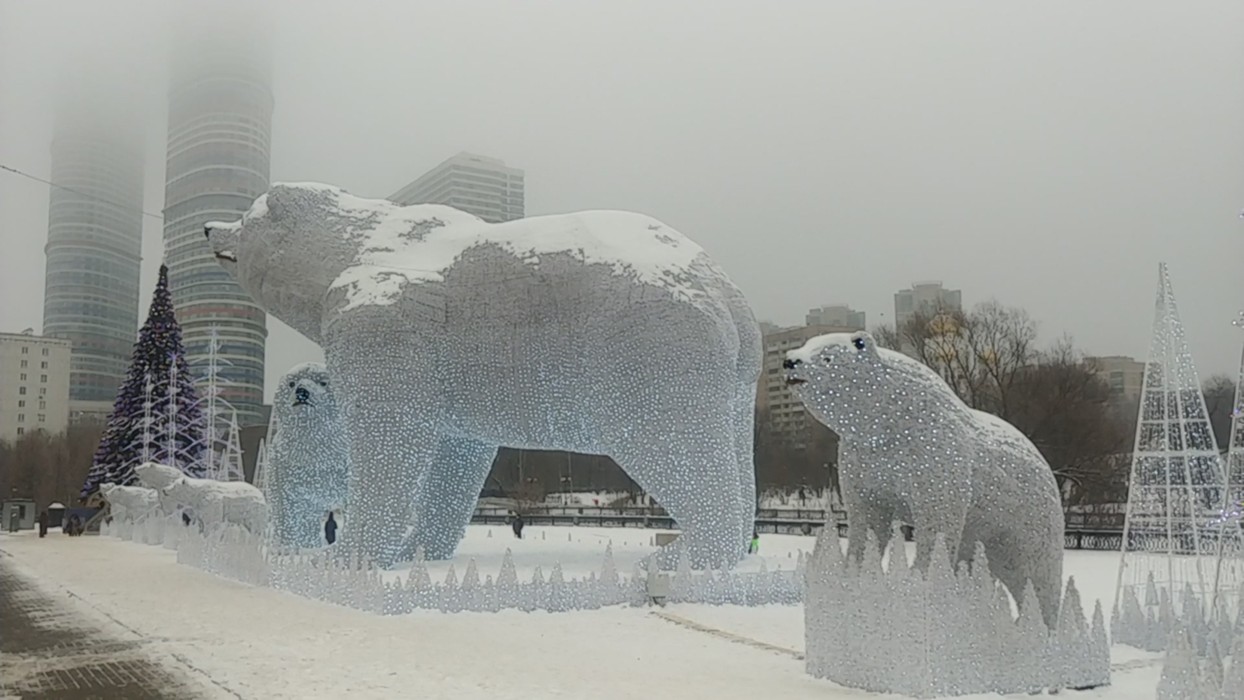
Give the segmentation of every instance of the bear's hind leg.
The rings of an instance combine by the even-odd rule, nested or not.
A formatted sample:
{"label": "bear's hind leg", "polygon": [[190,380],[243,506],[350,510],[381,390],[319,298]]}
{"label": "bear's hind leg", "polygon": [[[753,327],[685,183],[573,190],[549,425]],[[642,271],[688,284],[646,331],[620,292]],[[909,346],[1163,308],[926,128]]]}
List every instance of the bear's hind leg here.
{"label": "bear's hind leg", "polygon": [[404,554],[412,557],[418,547],[423,547],[426,558],[432,560],[448,559],[452,556],[462,538],[475,510],[481,489],[488,475],[498,450],[497,446],[465,438],[454,437],[440,439],[435,457],[420,484],[415,504],[413,529]]}
{"label": "bear's hind leg", "polygon": [[[625,471],[661,504],[676,522],[682,533],[676,546],[685,546],[692,566],[696,568],[727,568],[737,563],[746,550],[747,540],[741,536],[740,524],[751,517],[752,507],[742,504],[734,441],[727,421],[722,421],[717,430],[694,430],[645,439],[633,439],[609,453]],[[677,559],[673,551],[665,551],[661,557]]]}

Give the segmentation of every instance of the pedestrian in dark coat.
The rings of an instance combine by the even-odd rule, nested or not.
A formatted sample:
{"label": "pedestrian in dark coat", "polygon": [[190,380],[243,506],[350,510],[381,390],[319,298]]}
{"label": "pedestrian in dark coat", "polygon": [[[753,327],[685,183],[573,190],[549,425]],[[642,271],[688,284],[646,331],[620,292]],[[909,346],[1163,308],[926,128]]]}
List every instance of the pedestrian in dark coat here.
{"label": "pedestrian in dark coat", "polygon": [[325,538],[328,544],[331,545],[335,542],[338,525],[332,512],[329,512],[327,519],[324,526],[325,532]]}
{"label": "pedestrian in dark coat", "polygon": [[38,518],[38,523],[39,537],[42,538],[46,536],[48,530],[49,516],[47,510],[40,511]]}
{"label": "pedestrian in dark coat", "polygon": [[512,529],[517,539],[522,539],[522,533],[525,523],[521,515],[516,514],[511,523]]}

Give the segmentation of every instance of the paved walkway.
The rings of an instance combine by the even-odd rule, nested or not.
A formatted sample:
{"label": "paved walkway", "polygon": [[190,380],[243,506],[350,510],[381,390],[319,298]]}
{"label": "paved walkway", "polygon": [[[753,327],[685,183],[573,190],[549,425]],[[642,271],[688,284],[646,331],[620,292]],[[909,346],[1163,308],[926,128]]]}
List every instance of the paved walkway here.
{"label": "paved walkway", "polygon": [[80,604],[67,598],[59,599],[41,589],[15,567],[11,557],[0,551],[0,699],[20,698],[24,700],[133,700],[202,697],[197,684],[188,680],[183,670],[166,666],[148,657],[144,650],[144,638],[120,625],[95,620],[81,611]]}

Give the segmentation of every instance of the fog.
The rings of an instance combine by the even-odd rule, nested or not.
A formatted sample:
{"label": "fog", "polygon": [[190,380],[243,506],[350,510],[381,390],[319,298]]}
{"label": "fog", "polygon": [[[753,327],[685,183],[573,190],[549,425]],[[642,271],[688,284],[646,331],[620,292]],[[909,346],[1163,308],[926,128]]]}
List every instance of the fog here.
{"label": "fog", "polygon": [[[759,318],[794,325],[812,306],[841,302],[867,312],[870,326],[892,320],[894,291],[934,278],[963,291],[965,305],[990,299],[1025,308],[1040,322],[1044,341],[1068,334],[1087,353],[1146,356],[1159,261],[1167,261],[1200,374],[1235,373],[1244,334],[1230,325],[1244,301],[1240,270],[1244,231],[1244,3],[1232,0],[1194,2],[851,2],[633,1],[289,2],[267,4],[273,65],[272,180],[330,182],[362,196],[384,197],[459,150],[490,155],[526,171],[527,215],[597,208],[636,210],[660,218],[704,246],[746,292]],[[217,3],[223,23],[176,30],[177,3],[0,0],[0,164],[46,178],[56,108],[91,86],[106,87],[99,114],[119,113],[142,134],[147,154],[145,210],[157,216],[163,206],[166,70],[171,46],[194,39],[200,51],[252,21],[251,12]],[[40,328],[49,186],[0,170],[0,331]],[[286,367],[320,355],[312,344],[270,320],[268,395]],[[148,215],[144,233],[144,289],[152,287],[162,248],[161,222]]]}

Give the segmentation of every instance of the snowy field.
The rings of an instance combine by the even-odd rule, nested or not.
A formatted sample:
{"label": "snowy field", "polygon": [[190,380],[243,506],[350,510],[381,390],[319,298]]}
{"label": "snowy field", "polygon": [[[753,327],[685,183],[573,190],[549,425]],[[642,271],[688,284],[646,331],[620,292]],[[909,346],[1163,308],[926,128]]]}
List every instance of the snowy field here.
{"label": "snowy field", "polygon": [[[44,588],[141,636],[150,655],[171,658],[202,680],[209,693],[224,698],[428,697],[433,698],[754,698],[765,697],[834,699],[884,697],[813,679],[803,672],[803,618],[800,606],[733,607],[677,604],[662,609],[621,607],[569,613],[519,612],[446,614],[427,611],[388,617],[342,608],[266,588],[254,588],[176,564],[174,551],[107,538],[21,535],[0,535],[3,561]],[[482,575],[497,573],[505,548],[511,548],[520,576],[560,562],[569,577],[599,571],[606,544],[612,543],[619,570],[626,572],[652,549],[653,530],[528,527],[521,542],[504,527],[472,526],[453,565],[460,574],[473,557]],[[1114,686],[1065,696],[1112,700],[1153,699],[1162,657],[1117,646],[1113,649]],[[1088,608],[1097,597],[1110,609],[1117,554],[1067,551],[1065,573],[1075,576]],[[811,537],[768,535],[761,538],[761,555],[749,557],[743,567],[759,567],[762,555],[768,568],[794,568],[796,552],[812,549]],[[448,562],[430,566],[434,578],[447,572]]]}

